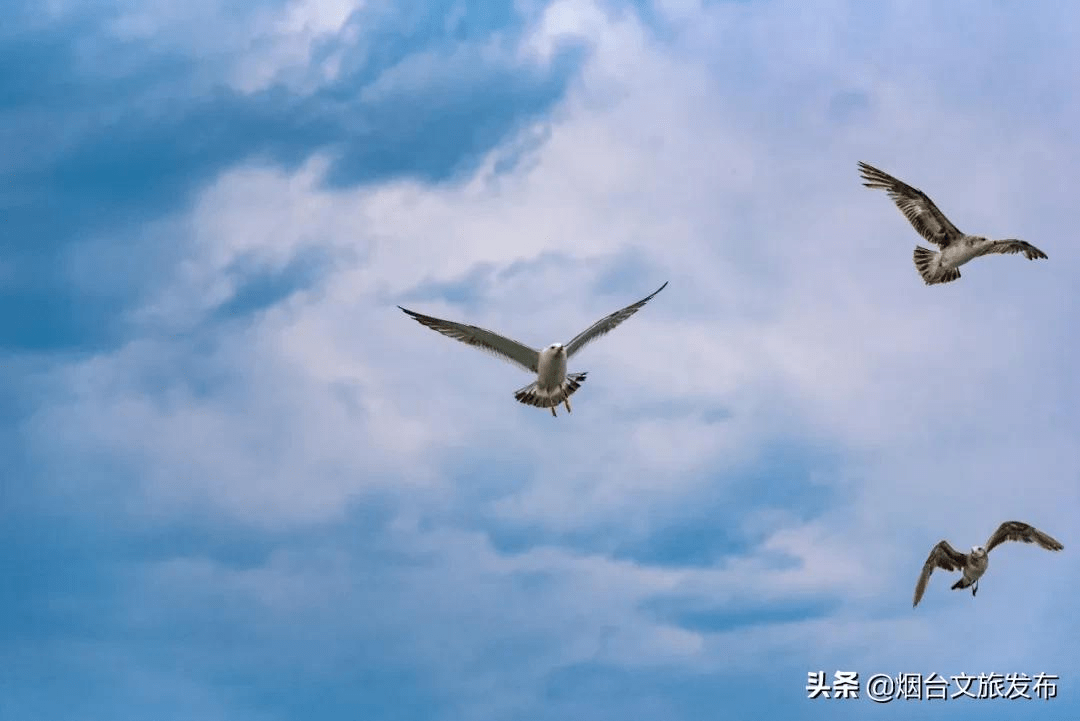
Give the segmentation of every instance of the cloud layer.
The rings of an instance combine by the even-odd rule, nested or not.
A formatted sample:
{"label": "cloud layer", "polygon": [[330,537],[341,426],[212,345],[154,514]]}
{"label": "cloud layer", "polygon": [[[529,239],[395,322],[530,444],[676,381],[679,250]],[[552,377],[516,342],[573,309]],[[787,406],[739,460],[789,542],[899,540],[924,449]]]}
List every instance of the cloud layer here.
{"label": "cloud layer", "polygon": [[[979,4],[737,3],[432,3],[397,6],[316,0],[236,8],[215,2],[18,5],[0,37],[5,73],[6,237],[0,272],[7,312],[0,324],[3,476],[1,561],[13,581],[2,592],[0,715],[15,718],[92,718],[699,719],[766,714],[863,718],[871,701],[807,701],[807,671],[1059,674],[1056,700],[923,702],[925,717],[1059,718],[1077,710],[1072,595],[1080,586],[1069,534],[1080,508],[1074,286],[1068,177],[1079,151],[1069,71],[1078,61],[1071,8],[987,12]],[[569,415],[555,418],[512,401],[522,373],[416,325],[396,305],[497,330],[535,346],[568,339],[593,321],[671,281],[644,310],[570,363],[590,373]],[[885,195],[860,187],[855,161],[868,161],[925,190],[962,230],[1029,240],[1051,256],[1035,264],[1010,256],[976,260],[953,285],[925,288],[910,261],[917,236]],[[1006,519],[1030,521],[1064,541],[1062,555],[1013,544],[996,550],[978,598],[948,591],[952,576],[936,573],[918,610],[909,601],[925,555],[941,537],[968,548]]]}

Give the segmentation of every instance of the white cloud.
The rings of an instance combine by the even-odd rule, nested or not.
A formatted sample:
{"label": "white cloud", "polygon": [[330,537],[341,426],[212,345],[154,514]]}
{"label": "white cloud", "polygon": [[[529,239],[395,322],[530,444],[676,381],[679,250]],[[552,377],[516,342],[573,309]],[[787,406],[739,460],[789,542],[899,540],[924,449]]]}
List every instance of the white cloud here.
{"label": "white cloud", "polygon": [[364,4],[359,0],[300,0],[249,7],[241,7],[216,0],[198,0],[181,4],[166,2],[126,2],[110,8],[114,15],[108,25],[114,35],[125,40],[153,40],[157,48],[174,50],[225,63],[228,67],[225,82],[241,92],[256,92],[280,81],[297,89],[309,90],[336,78],[339,58],[333,54],[316,62],[312,52],[318,42],[333,38],[346,30],[346,21]]}
{"label": "white cloud", "polygon": [[282,81],[294,86],[310,89],[334,80],[340,70],[340,53],[332,53],[324,59],[315,62],[312,56],[316,42],[342,35],[355,41],[355,33],[346,28],[346,22],[352,14],[362,8],[364,4],[361,0],[293,0],[276,14],[261,16],[253,26],[256,34],[253,44],[256,50],[242,54],[234,71],[233,80],[239,90],[253,92]]}

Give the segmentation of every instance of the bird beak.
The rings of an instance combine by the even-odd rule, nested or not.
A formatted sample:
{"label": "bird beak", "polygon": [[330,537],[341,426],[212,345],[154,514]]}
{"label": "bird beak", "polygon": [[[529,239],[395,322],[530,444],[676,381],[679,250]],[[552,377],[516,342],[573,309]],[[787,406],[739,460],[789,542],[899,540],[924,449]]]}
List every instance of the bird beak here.
{"label": "bird beak", "polygon": [[568,397],[564,399],[564,403],[569,414],[571,411],[571,406],[569,401],[569,397]]}

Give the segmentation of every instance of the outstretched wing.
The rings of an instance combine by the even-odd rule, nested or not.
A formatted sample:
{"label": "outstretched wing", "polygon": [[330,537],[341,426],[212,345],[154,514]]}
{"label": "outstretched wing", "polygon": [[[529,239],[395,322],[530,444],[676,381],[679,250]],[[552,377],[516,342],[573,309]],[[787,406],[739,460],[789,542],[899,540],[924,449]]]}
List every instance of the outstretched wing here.
{"label": "outstretched wing", "polygon": [[978,255],[997,254],[1010,254],[1023,253],[1028,260],[1041,259],[1047,259],[1047,255],[1036,247],[1024,241],[1015,239],[1008,239],[988,242]]}
{"label": "outstretched wing", "polygon": [[997,546],[1006,541],[1018,541],[1026,543],[1036,543],[1046,550],[1059,551],[1063,549],[1062,544],[1047,534],[1026,523],[1015,521],[1010,521],[1001,524],[988,540],[985,546],[987,553]]}
{"label": "outstretched wing", "polygon": [[565,346],[567,358],[572,356],[589,342],[609,332],[643,307],[648,301],[665,288],[668,283],[666,281],[659,289],[641,300],[601,319],[569,341]]}
{"label": "outstretched wing", "polygon": [[941,568],[948,571],[962,570],[967,563],[967,555],[954,549],[946,540],[942,540],[932,549],[923,567],[914,592],[913,607],[917,606],[924,594],[930,577],[935,568]]}
{"label": "outstretched wing", "polygon": [[538,372],[539,352],[516,341],[478,327],[435,318],[414,312],[398,306],[404,312],[422,324],[444,335],[498,356],[515,364],[526,370],[534,373]]}
{"label": "outstretched wing", "polygon": [[936,206],[925,193],[863,162],[858,163],[866,187],[874,189],[884,189],[916,230],[927,240],[943,248],[963,235]]}

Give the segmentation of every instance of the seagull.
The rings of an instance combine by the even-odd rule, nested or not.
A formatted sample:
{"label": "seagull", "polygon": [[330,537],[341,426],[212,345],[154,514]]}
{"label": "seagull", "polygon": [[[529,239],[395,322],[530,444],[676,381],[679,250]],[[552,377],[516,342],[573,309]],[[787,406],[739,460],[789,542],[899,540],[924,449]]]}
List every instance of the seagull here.
{"label": "seagull", "polygon": [[930,577],[935,568],[941,568],[948,571],[962,570],[963,575],[950,589],[955,590],[971,587],[973,598],[977,591],[979,580],[988,567],[988,554],[993,548],[1006,541],[1021,541],[1025,543],[1036,543],[1047,550],[1058,551],[1063,550],[1063,545],[1052,537],[1028,524],[1017,521],[1009,521],[1001,524],[988,540],[985,546],[974,546],[969,554],[960,553],[945,540],[940,541],[931,551],[924,565],[915,589],[913,607],[917,606],[923,596]]}
{"label": "seagull", "polygon": [[925,239],[941,248],[940,253],[917,245],[914,254],[914,264],[927,285],[951,282],[961,277],[958,267],[977,257],[989,254],[1013,254],[1022,252],[1030,260],[1047,258],[1046,254],[1029,243],[1017,239],[991,240],[984,237],[965,234],[958,230],[923,192],[863,162],[858,163],[866,188],[884,189],[913,226]]}
{"label": "seagull", "polygon": [[669,283],[665,282],[659,289],[641,300],[601,319],[566,343],[554,343],[539,351],[516,341],[481,328],[427,316],[398,306],[404,312],[422,324],[440,333],[505,359],[536,375],[536,380],[515,392],[515,399],[524,404],[551,410],[552,415],[556,416],[556,407],[562,402],[571,413],[569,398],[585,380],[587,372],[567,374],[567,361],[587,344],[612,330],[639,310]]}

